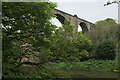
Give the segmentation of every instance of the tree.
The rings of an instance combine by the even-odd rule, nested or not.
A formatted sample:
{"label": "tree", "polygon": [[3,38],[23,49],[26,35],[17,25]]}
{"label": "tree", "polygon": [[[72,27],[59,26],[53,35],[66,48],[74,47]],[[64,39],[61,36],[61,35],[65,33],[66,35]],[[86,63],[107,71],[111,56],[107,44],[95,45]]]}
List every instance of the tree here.
{"label": "tree", "polygon": [[116,0],[115,0],[111,2],[109,1],[105,4],[103,5],[106,6],[117,3],[117,4],[120,3]]}
{"label": "tree", "polygon": [[[117,55],[115,61],[116,59],[115,65],[117,65],[117,69],[120,70],[120,66],[118,66],[120,61],[120,57],[119,59],[120,55],[120,51],[118,50],[120,50],[119,43],[120,41],[119,36],[119,32],[118,33],[118,46]],[[120,1],[114,0],[116,1],[111,2],[109,1],[105,4],[103,5],[106,6],[110,5],[114,3],[120,4],[119,3]],[[119,27],[119,25],[117,26]],[[119,28],[117,29],[119,30]]]}
{"label": "tree", "polygon": [[74,32],[74,26],[73,26],[69,23],[71,22],[66,19],[65,20],[65,24],[61,25],[63,26],[61,27],[54,32],[50,39],[51,39],[52,44],[51,49],[52,54],[51,57],[52,55],[54,59],[53,60],[55,63],[56,61],[59,62],[57,61],[62,62],[68,62],[81,61],[85,60],[89,58],[89,49],[90,49],[92,44],[90,40],[84,36],[83,36],[81,32]]}
{"label": "tree", "polygon": [[[102,44],[104,40],[109,39],[111,39],[114,43],[114,45],[115,43],[117,47],[118,39],[118,33],[119,35],[118,28],[118,24],[115,22],[116,21],[110,18],[107,18],[107,19],[99,21],[98,20],[95,24],[95,27],[91,29],[91,31],[90,32],[85,34],[85,36],[86,36],[92,41],[93,45],[93,47],[91,53],[91,57],[96,57],[99,55],[96,55],[98,51],[95,50],[98,50],[98,48],[100,45],[101,44]],[[104,54],[106,53],[102,53],[100,54]],[[109,49],[108,53],[110,51]],[[117,50],[116,51],[117,53]]]}
{"label": "tree", "polygon": [[116,21],[110,18],[107,18],[107,19],[99,21],[98,20],[95,24],[95,25],[94,29],[93,27],[90,33],[86,33],[85,35],[92,41],[94,45],[98,46],[99,44],[102,40],[110,38],[114,40],[115,41],[117,41],[118,37],[118,24],[115,22]]}
{"label": "tree", "polygon": [[[55,26],[50,23],[51,16],[52,17],[54,17],[53,10],[56,6],[57,5],[51,2],[33,2],[35,3],[29,2],[9,2],[10,3],[6,2],[2,4],[3,11],[2,12],[2,16],[3,32],[2,30],[3,36],[3,73],[3,78],[20,77],[20,73],[18,65],[19,66],[23,64],[31,64],[38,65],[35,63],[25,62],[21,62],[21,59],[26,55],[31,55],[34,57],[38,57],[32,52],[35,51],[39,51],[40,48],[43,47],[47,48],[49,46],[49,42],[47,39],[51,34],[53,30],[54,32]],[[43,64],[43,62],[39,62],[39,64]],[[26,47],[23,47],[24,46]]]}
{"label": "tree", "polygon": [[97,59],[110,60],[111,60],[115,59],[116,53],[116,49],[115,51],[116,45],[116,43],[111,39],[105,39],[107,40],[103,40],[99,45],[96,51],[97,57]]}

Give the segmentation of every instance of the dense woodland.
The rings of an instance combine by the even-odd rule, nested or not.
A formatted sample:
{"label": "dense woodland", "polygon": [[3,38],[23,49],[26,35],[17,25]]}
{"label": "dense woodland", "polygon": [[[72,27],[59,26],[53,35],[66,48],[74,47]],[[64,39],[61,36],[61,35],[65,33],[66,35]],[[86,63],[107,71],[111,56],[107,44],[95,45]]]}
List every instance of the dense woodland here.
{"label": "dense woodland", "polygon": [[[5,2],[3,3],[2,4],[2,22],[3,22],[2,26],[2,30],[3,40],[2,38],[3,46],[2,45],[3,53],[3,65],[2,63],[3,69],[3,73],[2,74],[3,78],[37,78],[44,79],[57,78],[51,73],[50,73],[49,69],[52,65],[52,68],[57,68],[53,65],[58,65],[59,70],[61,65],[65,65],[68,64],[66,68],[73,69],[71,68],[82,69],[87,70],[87,69],[91,70],[110,71],[119,71],[117,66],[118,62],[117,62],[119,54],[118,53],[118,48],[120,43],[119,39],[120,35],[120,32],[118,32],[118,25],[114,19],[108,18],[104,20],[98,21],[95,24],[94,29],[93,27],[89,33],[87,33],[87,32],[83,34],[80,32],[74,31],[74,25],[71,25],[69,20],[65,19],[65,24],[63,24],[61,28],[51,23],[51,18],[56,17],[54,14],[53,10],[57,7],[57,3],[47,2],[18,2],[8,2],[10,3]],[[26,57],[32,59],[31,61],[26,61],[22,60]],[[90,63],[91,65],[87,66],[89,65],[85,63]],[[94,64],[98,66],[97,67],[92,65]],[[73,67],[68,67],[71,65]],[[102,66],[98,65],[101,64]],[[106,67],[103,66],[106,65]]]}

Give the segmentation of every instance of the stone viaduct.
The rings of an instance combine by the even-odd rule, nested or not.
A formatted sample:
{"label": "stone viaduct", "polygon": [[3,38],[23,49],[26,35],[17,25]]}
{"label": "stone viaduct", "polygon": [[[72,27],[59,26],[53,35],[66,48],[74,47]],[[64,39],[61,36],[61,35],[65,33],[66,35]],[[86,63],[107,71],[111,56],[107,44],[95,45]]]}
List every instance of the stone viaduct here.
{"label": "stone viaduct", "polygon": [[94,25],[94,24],[90,22],[77,17],[77,15],[72,16],[74,15],[72,15],[57,9],[54,9],[54,13],[57,17],[56,18],[62,23],[60,24],[64,24],[64,20],[67,19],[71,21],[71,24],[75,26],[75,30],[78,31],[78,26],[80,25],[82,29],[82,33],[86,32],[90,32],[90,31]]}

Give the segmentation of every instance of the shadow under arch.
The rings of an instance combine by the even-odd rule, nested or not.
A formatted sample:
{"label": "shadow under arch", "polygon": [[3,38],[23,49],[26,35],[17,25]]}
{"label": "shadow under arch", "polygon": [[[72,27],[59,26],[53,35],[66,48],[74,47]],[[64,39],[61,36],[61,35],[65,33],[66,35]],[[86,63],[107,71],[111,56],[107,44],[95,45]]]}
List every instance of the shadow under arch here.
{"label": "shadow under arch", "polygon": [[55,17],[62,23],[60,24],[64,24],[65,17],[59,14],[54,14],[58,17]]}
{"label": "shadow under arch", "polygon": [[83,22],[82,22],[78,25],[80,25],[82,29],[82,33],[88,32],[88,28],[86,24]]}

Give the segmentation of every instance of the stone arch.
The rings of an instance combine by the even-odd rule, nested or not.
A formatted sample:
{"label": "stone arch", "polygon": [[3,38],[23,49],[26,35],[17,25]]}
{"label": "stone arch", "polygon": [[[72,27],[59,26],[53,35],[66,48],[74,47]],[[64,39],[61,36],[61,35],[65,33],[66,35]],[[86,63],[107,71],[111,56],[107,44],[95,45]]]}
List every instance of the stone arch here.
{"label": "stone arch", "polygon": [[64,24],[65,17],[59,14],[54,14],[58,17],[55,17],[62,23],[60,24]]}
{"label": "stone arch", "polygon": [[82,33],[88,32],[88,26],[83,22],[82,22],[78,25],[80,25],[82,29]]}

